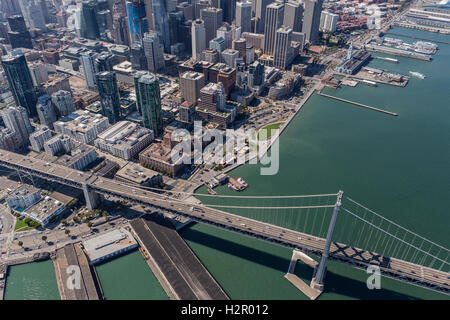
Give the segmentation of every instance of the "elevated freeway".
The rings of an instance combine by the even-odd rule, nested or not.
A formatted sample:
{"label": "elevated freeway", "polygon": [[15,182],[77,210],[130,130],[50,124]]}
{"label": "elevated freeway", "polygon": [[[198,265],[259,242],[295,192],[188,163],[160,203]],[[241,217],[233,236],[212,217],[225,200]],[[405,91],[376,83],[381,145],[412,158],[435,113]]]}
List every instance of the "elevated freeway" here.
{"label": "elevated freeway", "polygon": [[[190,219],[194,221],[211,225],[248,236],[267,241],[293,249],[297,249],[306,253],[323,256],[327,240],[297,231],[291,230],[267,223],[233,214],[205,206],[188,203],[110,179],[98,177],[94,174],[82,172],[58,165],[47,163],[41,160],[6,151],[0,151],[0,165],[14,170],[18,170],[42,178],[78,188],[83,189],[87,198],[92,198],[94,194],[108,195],[153,208],[157,210],[164,210]],[[369,265],[375,265],[379,267],[382,274],[389,277],[450,295],[449,273],[409,262],[333,241],[329,247],[328,259],[340,262],[361,269],[366,270]],[[329,207],[335,207],[331,203]]]}

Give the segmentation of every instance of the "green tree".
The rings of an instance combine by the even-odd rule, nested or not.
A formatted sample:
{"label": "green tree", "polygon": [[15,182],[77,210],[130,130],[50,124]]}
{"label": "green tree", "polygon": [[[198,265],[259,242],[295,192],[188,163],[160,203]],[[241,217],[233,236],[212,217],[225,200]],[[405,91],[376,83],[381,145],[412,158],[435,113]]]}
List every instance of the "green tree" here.
{"label": "green tree", "polygon": [[19,241],[18,244],[21,248],[23,246],[23,242],[21,241]]}
{"label": "green tree", "polygon": [[40,238],[45,242],[46,242],[47,238],[48,237],[44,235]]}
{"label": "green tree", "polygon": [[65,233],[67,236],[70,236],[70,231],[71,230],[67,229],[66,228]]}

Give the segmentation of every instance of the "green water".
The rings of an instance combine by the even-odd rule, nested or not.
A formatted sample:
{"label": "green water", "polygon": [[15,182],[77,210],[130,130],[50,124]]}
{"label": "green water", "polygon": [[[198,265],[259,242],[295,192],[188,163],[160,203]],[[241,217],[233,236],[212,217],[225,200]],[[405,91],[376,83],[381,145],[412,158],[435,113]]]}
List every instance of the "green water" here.
{"label": "green water", "polygon": [[125,300],[139,300],[137,299],[159,300],[168,299],[168,298],[161,286],[147,265],[140,252],[137,250],[135,251],[118,257],[96,266],[96,270],[101,283],[105,299],[116,300],[120,299]]}
{"label": "green water", "polygon": [[[243,177],[251,186],[242,194],[255,195],[276,195],[334,193],[342,189],[350,197],[396,222],[431,240],[448,247],[450,243],[449,232],[450,220],[446,203],[450,196],[450,89],[450,45],[439,44],[440,49],[431,63],[399,57],[400,64],[394,64],[380,60],[373,60],[369,66],[409,75],[409,71],[419,71],[428,77],[423,80],[412,78],[406,88],[383,85],[372,87],[361,85],[355,88],[345,87],[339,90],[327,89],[323,92],[399,113],[397,118],[319,96],[314,94],[280,138],[280,170],[275,176],[260,176],[260,165],[245,165],[233,171],[231,175]],[[203,225],[195,225],[181,232],[197,255],[232,298],[255,299],[305,299],[282,277],[288,268],[290,255],[289,250]],[[326,281],[326,292],[319,299],[417,299],[446,298],[446,296],[386,278],[382,279],[382,290],[367,290],[365,283],[367,275],[362,271],[335,263],[329,263]],[[449,41],[447,36],[419,31],[395,28],[394,32]],[[216,189],[220,194],[236,194],[225,186]],[[415,40],[404,38],[408,43]]]}
{"label": "green water", "polygon": [[51,260],[44,261],[19,265],[9,267],[5,295],[5,300],[60,300],[53,264]]}

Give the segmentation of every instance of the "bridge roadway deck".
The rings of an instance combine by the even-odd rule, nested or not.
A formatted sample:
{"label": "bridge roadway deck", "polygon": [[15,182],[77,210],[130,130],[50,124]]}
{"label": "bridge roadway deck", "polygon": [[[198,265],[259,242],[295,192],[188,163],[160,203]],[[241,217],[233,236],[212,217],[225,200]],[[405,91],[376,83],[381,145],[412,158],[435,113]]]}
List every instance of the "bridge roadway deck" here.
{"label": "bridge roadway deck", "polygon": [[[102,299],[102,295],[100,286],[94,270],[90,264],[88,259],[81,248],[73,244],[69,244],[56,251],[56,256],[54,260],[55,271],[60,295],[62,300],[98,300]],[[70,273],[67,272],[69,266],[78,266],[81,273],[81,281],[79,289],[68,288],[68,277],[72,275],[73,271]]]}
{"label": "bridge roadway deck", "polygon": [[179,299],[184,300],[228,300],[228,297],[207,270],[201,263],[185,242],[177,232],[172,224],[165,219],[154,215],[146,215],[142,218],[136,219],[131,222],[131,225],[149,254],[150,254],[153,266],[152,271],[160,274],[159,281],[163,281],[162,285],[168,293],[169,296],[174,296]]}
{"label": "bridge roadway deck", "polygon": [[[73,186],[80,186],[84,183],[88,184],[90,189],[98,193],[110,195],[159,209],[163,209],[199,222],[205,223],[250,236],[309,253],[321,255],[325,244],[325,239],[280,227],[259,221],[247,218],[204,206],[187,203],[152,192],[128,185],[112,179],[100,178],[92,174],[83,173],[60,165],[53,164],[47,165],[44,161],[10,152],[0,151],[0,165],[13,169],[18,169],[41,177]],[[380,266],[381,272],[386,276],[450,294],[449,273],[425,267],[398,259],[385,256],[347,245],[334,242],[330,250],[329,259],[349,264],[355,267],[365,269],[368,265],[373,264]]]}

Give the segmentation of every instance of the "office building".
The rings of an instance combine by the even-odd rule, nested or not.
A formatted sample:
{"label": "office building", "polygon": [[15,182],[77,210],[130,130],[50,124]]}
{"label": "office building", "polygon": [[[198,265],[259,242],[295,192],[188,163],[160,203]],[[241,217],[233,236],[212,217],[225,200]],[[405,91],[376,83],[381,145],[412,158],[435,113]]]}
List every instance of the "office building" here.
{"label": "office building", "polygon": [[116,123],[120,118],[120,100],[116,76],[114,72],[105,71],[96,74],[96,81],[102,107],[102,114],[107,117],[110,124]]}
{"label": "office building", "polygon": [[98,5],[97,1],[92,0],[90,1],[83,1],[81,7],[81,19],[80,28],[81,36],[85,38],[92,39],[98,39],[100,35],[99,28],[97,20],[97,15]]}
{"label": "office building", "polygon": [[217,37],[222,37],[225,41],[225,47],[228,48],[226,49],[231,48],[233,39],[233,30],[229,24],[227,23],[226,23],[219,28],[218,28],[216,33]]}
{"label": "office building", "polygon": [[15,134],[11,129],[0,126],[0,149],[11,151],[13,151],[17,148]]}
{"label": "office building", "polygon": [[7,128],[14,132],[16,140],[17,146],[22,146],[28,144],[30,135],[33,131],[26,109],[22,107],[9,107],[1,110],[1,115],[4,123]]}
{"label": "office building", "polygon": [[290,0],[286,2],[285,3],[283,23],[284,26],[289,27],[294,31],[292,32],[301,32],[302,28],[303,8],[303,7],[299,1],[295,0]]}
{"label": "office building", "polygon": [[283,27],[278,29],[276,33],[275,45],[274,60],[274,67],[281,69],[286,69],[288,65],[292,62],[295,56],[294,54],[294,50],[291,46],[292,36],[292,29],[289,27]]}
{"label": "office building", "polygon": [[251,88],[262,86],[264,82],[264,65],[257,61],[256,61],[251,65],[249,66],[248,77],[248,86]]}
{"label": "office building", "polygon": [[163,183],[163,179],[160,173],[150,169],[144,167],[139,164],[130,162],[119,170],[117,172],[114,177],[116,180],[148,187],[159,187]]}
{"label": "office building", "polygon": [[265,24],[264,35],[264,53],[268,55],[273,56],[274,52],[275,41],[276,31],[281,27],[283,23],[284,13],[284,5],[281,3],[275,3],[277,2],[269,4],[266,8]]}
{"label": "office building", "polygon": [[81,54],[81,58],[80,58],[83,68],[83,70],[87,87],[90,90],[96,90],[96,83],[95,72],[96,74],[95,65],[95,60],[98,54],[92,51],[88,51]]}
{"label": "office building", "polygon": [[73,141],[69,136],[65,135],[58,134],[44,142],[43,146],[46,153],[52,156],[61,156],[61,155],[69,153],[73,149],[75,145]]}
{"label": "office building", "polygon": [[8,32],[8,38],[13,49],[18,48],[27,48],[32,49],[33,47],[31,36],[28,30],[23,16],[21,15],[15,15],[8,17],[8,23],[11,31]]}
{"label": "office building", "polygon": [[132,0],[126,2],[126,12],[128,20],[128,27],[130,40],[131,44],[142,44],[142,41],[144,33],[149,31],[149,27],[147,18],[145,2],[144,0]]}
{"label": "office building", "polygon": [[75,106],[74,100],[71,93],[68,91],[63,90],[59,90],[51,95],[52,99],[53,102],[56,108],[57,112],[59,116],[66,116],[70,114],[75,111],[76,107]]}
{"label": "office building", "polygon": [[267,6],[273,2],[273,0],[258,0],[256,1],[255,10],[255,28],[254,32],[256,33],[263,34],[265,30],[265,26],[266,10]]}
{"label": "office building", "polygon": [[96,147],[113,155],[124,159],[129,160],[138,155],[138,153],[148,146],[154,138],[151,130],[142,127],[135,123],[128,121],[120,121],[100,134],[98,136],[94,143]]}
{"label": "office building", "polygon": [[236,5],[236,26],[241,27],[241,32],[250,32],[252,31],[251,27],[252,9],[252,3],[248,1],[245,1],[241,2],[237,2]]}
{"label": "office building", "polygon": [[205,79],[203,73],[193,72],[188,71],[180,75],[180,87],[182,96],[184,100],[192,103],[196,104],[200,96],[200,90],[205,84]]}
{"label": "office building", "polygon": [[43,95],[38,98],[37,107],[37,111],[40,123],[42,125],[46,126],[52,130],[53,130],[53,123],[57,120],[55,108],[51,98],[49,95],[45,94],[46,95]]}
{"label": "office building", "polygon": [[236,66],[236,60],[239,56],[239,51],[238,51],[234,49],[226,49],[221,53],[222,61],[229,66],[235,68]]}
{"label": "office building", "polygon": [[29,116],[33,117],[37,115],[36,106],[37,99],[32,77],[30,72],[24,54],[12,52],[14,54],[5,55],[1,57],[2,65],[8,81],[9,86],[14,98],[16,105],[24,107],[27,111]]}
{"label": "office building", "polygon": [[204,21],[200,19],[196,19],[196,20],[192,22],[192,57],[196,60],[201,60],[203,50],[205,50],[206,46],[206,34]]}
{"label": "office building", "polygon": [[158,35],[153,31],[144,34],[143,42],[144,50],[147,61],[147,66],[149,71],[153,72],[157,72],[162,70],[165,66],[163,52],[163,48],[159,41]]}
{"label": "office building", "polygon": [[129,45],[129,41],[128,22],[126,12],[126,5],[125,0],[111,0],[112,8],[112,30],[111,35],[114,43],[122,45]]}
{"label": "office building", "polygon": [[232,47],[233,49],[238,51],[239,53],[239,58],[243,58],[245,62],[247,47],[247,43],[245,38],[240,38],[242,39],[234,40],[233,39]]}
{"label": "office building", "polygon": [[60,119],[54,123],[54,128],[56,132],[69,136],[73,139],[79,142],[86,144],[91,144],[96,139],[98,135],[109,127],[109,122],[107,118],[100,114],[94,114],[88,111],[80,110],[76,110],[75,112],[67,116]]}
{"label": "office building", "polygon": [[216,37],[216,33],[218,28],[222,26],[223,18],[223,13],[222,9],[211,7],[200,10],[200,19],[204,21],[205,35],[205,43],[209,43],[209,41]]}
{"label": "office building", "polygon": [[304,17],[302,26],[302,30],[306,35],[306,41],[312,44],[318,43],[319,39],[319,30],[322,7],[323,0],[304,0]]}
{"label": "office building", "polygon": [[154,136],[160,136],[163,132],[163,124],[160,93],[159,82],[158,78],[153,74],[143,71],[137,71],[134,78],[137,106],[138,110],[142,116],[143,122],[143,126],[153,131]]}
{"label": "office building", "polygon": [[336,31],[336,27],[338,19],[338,15],[327,11],[322,11],[321,14],[319,30],[323,32],[331,32],[331,33]]}
{"label": "office building", "polygon": [[109,52],[104,51],[96,55],[95,59],[94,60],[95,72],[97,73],[105,71],[112,71],[115,64],[117,64],[118,60],[115,55]]}
{"label": "office building", "polygon": [[192,103],[188,101],[184,101],[178,108],[179,114],[178,120],[185,123],[192,124],[194,120],[195,108],[195,104]]}
{"label": "office building", "polygon": [[43,150],[45,142],[52,138],[52,134],[48,127],[42,126],[36,130],[32,133],[30,134],[29,139],[31,145],[31,149],[37,152],[39,152]]}
{"label": "office building", "polygon": [[177,5],[177,11],[181,11],[183,14],[185,22],[186,21],[191,20],[193,21],[194,19],[194,5],[188,2],[182,2]]}
{"label": "office building", "polygon": [[217,50],[219,53],[226,49],[226,44],[224,38],[220,36],[218,36],[210,41],[209,44],[209,48],[212,49]]}

